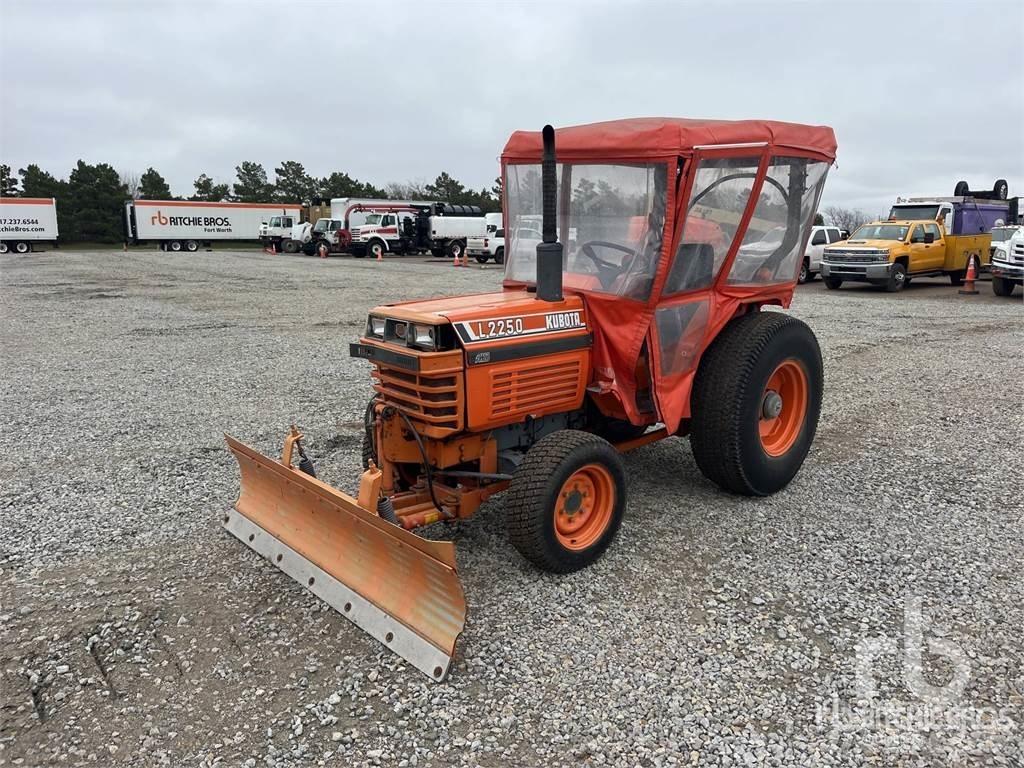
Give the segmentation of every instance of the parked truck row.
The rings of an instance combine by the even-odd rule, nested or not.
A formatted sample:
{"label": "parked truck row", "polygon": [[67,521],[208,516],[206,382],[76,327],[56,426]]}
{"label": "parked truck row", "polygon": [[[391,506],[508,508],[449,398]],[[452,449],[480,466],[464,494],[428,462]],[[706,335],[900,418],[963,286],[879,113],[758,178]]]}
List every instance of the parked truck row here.
{"label": "parked truck row", "polygon": [[979,271],[990,266],[992,229],[1018,220],[1018,198],[1005,199],[1006,186],[997,182],[997,188],[1005,197],[1000,199],[995,191],[987,197],[961,196],[899,199],[892,207],[887,220],[871,222],[858,228],[848,240],[824,248],[820,272],[828,289],[838,289],[845,281],[865,282],[885,287],[890,292],[900,291],[915,277],[947,276],[955,287],[962,284],[971,260]]}

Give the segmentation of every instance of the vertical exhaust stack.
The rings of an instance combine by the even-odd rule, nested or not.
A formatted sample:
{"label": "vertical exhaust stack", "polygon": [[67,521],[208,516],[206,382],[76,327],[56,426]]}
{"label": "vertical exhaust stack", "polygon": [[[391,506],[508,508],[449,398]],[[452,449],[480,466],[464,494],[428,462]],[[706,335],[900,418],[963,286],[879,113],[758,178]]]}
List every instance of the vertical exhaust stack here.
{"label": "vertical exhaust stack", "polygon": [[543,214],[542,223],[542,242],[536,246],[536,276],[537,300],[556,302],[563,300],[562,284],[563,246],[557,241],[556,228],[557,204],[557,185],[555,151],[555,132],[551,124],[543,127],[542,190]]}

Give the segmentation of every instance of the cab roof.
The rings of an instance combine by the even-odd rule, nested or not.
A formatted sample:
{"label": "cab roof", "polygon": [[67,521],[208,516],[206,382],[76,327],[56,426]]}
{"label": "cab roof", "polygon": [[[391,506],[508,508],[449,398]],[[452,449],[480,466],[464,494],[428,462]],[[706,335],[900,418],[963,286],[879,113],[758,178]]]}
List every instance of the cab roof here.
{"label": "cab roof", "polygon": [[[727,145],[767,144],[775,149],[801,150],[831,161],[835,158],[836,140],[831,127],[762,120],[717,120],[653,117],[609,121],[556,129],[556,152],[559,160],[582,160],[608,157],[617,159],[665,157],[690,153],[696,148]],[[509,139],[502,154],[503,161],[539,161],[542,153],[541,131],[515,131]]]}

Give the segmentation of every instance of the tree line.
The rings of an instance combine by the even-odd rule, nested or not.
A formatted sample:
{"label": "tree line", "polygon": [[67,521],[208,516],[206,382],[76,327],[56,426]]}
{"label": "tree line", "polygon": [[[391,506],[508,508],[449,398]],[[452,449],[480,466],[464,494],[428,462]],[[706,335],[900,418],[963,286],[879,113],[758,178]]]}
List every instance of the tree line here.
{"label": "tree line", "polygon": [[13,174],[10,165],[0,164],[0,196],[56,198],[60,240],[68,242],[121,242],[124,237],[123,212],[125,200],[132,199],[185,200],[206,202],[297,203],[308,205],[329,202],[331,198],[346,197],[385,199],[427,200],[478,206],[486,212],[501,211],[501,178],[497,178],[491,188],[474,190],[443,171],[432,181],[391,182],[382,187],[356,179],[344,172],[336,171],[322,178],[310,175],[299,161],[285,161],[275,168],[272,182],[261,163],[245,161],[236,167],[236,180],[232,183],[219,183],[203,172],[193,182],[194,192],[187,196],[175,196],[162,174],[150,166],[144,173],[119,172],[106,162],[92,165],[80,160],[64,180],[56,177],[33,163]]}

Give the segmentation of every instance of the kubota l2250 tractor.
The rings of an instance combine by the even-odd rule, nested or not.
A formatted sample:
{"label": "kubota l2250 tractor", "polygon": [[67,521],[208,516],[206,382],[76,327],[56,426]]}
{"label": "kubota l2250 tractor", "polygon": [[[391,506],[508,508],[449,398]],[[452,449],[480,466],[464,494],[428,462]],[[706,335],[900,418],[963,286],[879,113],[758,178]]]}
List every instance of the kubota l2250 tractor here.
{"label": "kubota l2250 tractor", "polygon": [[501,292],[383,305],[370,312],[364,336],[349,348],[352,355],[372,362],[373,395],[366,410],[363,472],[356,499],[318,480],[294,426],[277,461],[227,437],[241,468],[241,496],[224,518],[226,529],[435,680],[447,676],[467,611],[451,542],[427,540],[412,531],[435,522],[467,518],[491,497],[503,491],[508,534],[513,546],[540,569],[562,573],[584,568],[602,554],[615,538],[627,506],[622,452],[665,438],[688,435],[701,472],[728,492],[768,495],[786,486],[803,463],[815,433],[822,394],[822,361],[816,338],[804,323],[765,306],[789,306],[813,216],[836,148],[832,129],[776,122],[636,119],[513,134],[502,153],[507,275]]}

